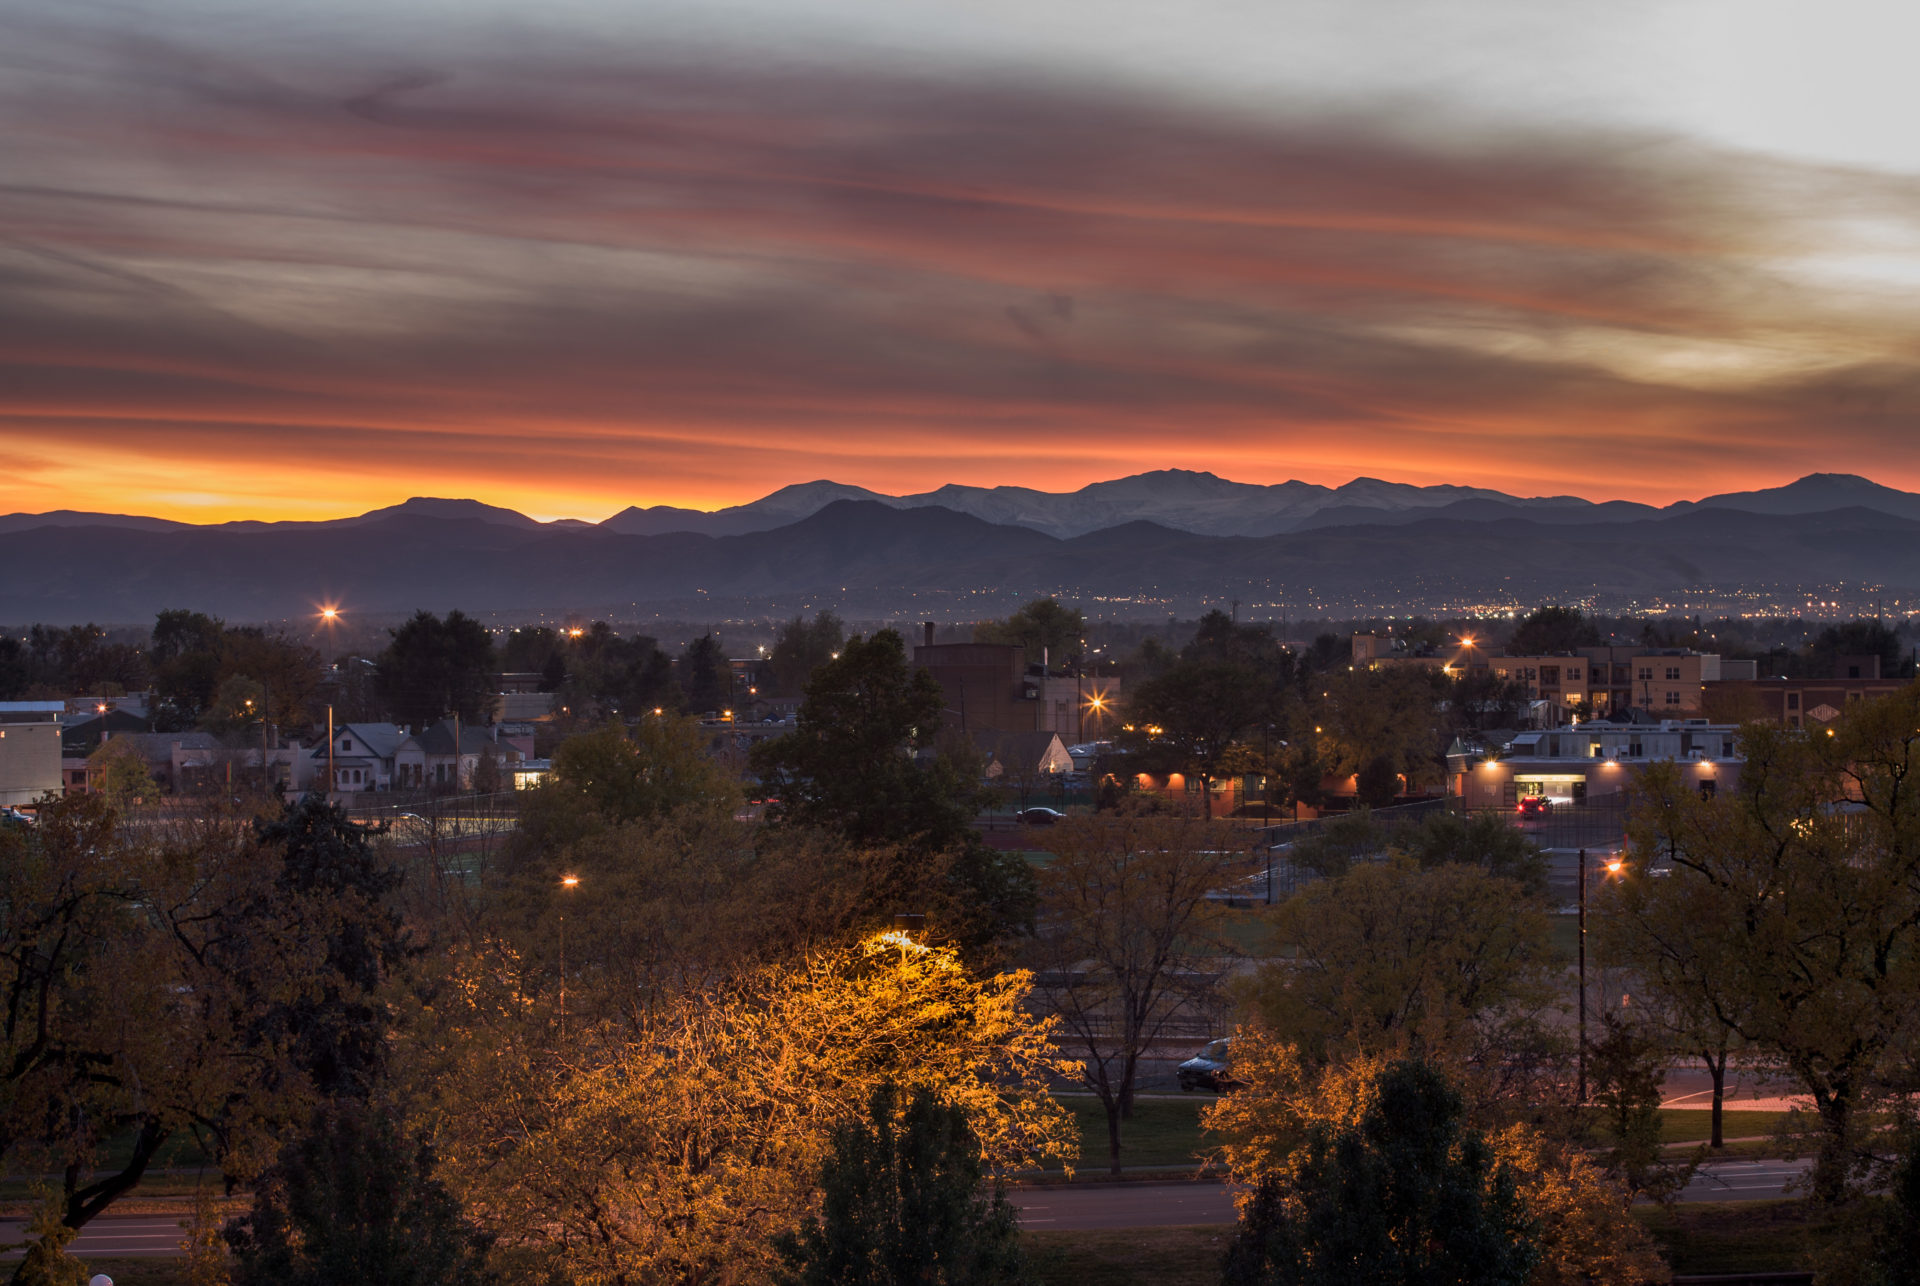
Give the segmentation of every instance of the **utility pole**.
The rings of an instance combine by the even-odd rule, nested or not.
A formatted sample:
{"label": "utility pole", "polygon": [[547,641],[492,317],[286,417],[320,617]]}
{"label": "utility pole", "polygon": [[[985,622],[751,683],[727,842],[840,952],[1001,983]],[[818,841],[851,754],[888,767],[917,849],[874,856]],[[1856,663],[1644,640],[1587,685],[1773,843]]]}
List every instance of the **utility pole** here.
{"label": "utility pole", "polygon": [[1578,850],[1577,867],[1578,895],[1578,1043],[1577,1065],[1578,1071],[1577,1101],[1582,1104],[1587,1103],[1587,987],[1586,980],[1587,850],[1583,848]]}

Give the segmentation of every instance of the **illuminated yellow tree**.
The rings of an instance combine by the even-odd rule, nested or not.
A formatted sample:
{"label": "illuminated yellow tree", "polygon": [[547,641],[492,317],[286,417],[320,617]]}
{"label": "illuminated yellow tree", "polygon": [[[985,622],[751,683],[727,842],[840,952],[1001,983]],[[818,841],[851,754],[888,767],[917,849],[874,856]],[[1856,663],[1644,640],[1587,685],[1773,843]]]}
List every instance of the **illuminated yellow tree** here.
{"label": "illuminated yellow tree", "polygon": [[438,1044],[429,1037],[415,1052],[422,1081],[433,1083],[446,1176],[475,1214],[498,1232],[506,1255],[562,1267],[581,1286],[651,1282],[722,1283],[757,1279],[773,1265],[775,1239],[796,1229],[818,1199],[813,1177],[834,1127],[859,1115],[880,1083],[927,1090],[966,1111],[992,1171],[1073,1155],[1070,1119],[1044,1092],[1049,1078],[1072,1073],[1051,1047],[1052,1024],[1026,1012],[1027,975],[974,979],[954,952],[889,933],[749,973],[725,988],[689,993],[653,1012],[647,1032],[619,1039],[605,1026],[557,1050],[542,1013],[520,989],[516,963],[464,972],[462,1001],[443,1015]]}
{"label": "illuminated yellow tree", "polygon": [[[1235,1038],[1234,1071],[1246,1088],[1220,1099],[1208,1112],[1203,1123],[1218,1139],[1218,1154],[1233,1180],[1249,1185],[1241,1206],[1251,1203],[1261,1182],[1276,1183],[1283,1195],[1301,1186],[1308,1172],[1314,1133],[1353,1127],[1367,1113],[1390,1056],[1365,1053],[1321,1068],[1305,1060],[1297,1046],[1275,1040],[1259,1029],[1242,1029]],[[1669,1273],[1644,1229],[1629,1215],[1629,1197],[1581,1153],[1553,1142],[1529,1124],[1509,1124],[1488,1129],[1487,1140],[1497,1166],[1511,1176],[1521,1202],[1536,1227],[1541,1258],[1529,1278],[1530,1286],[1629,1286],[1668,1280]]]}

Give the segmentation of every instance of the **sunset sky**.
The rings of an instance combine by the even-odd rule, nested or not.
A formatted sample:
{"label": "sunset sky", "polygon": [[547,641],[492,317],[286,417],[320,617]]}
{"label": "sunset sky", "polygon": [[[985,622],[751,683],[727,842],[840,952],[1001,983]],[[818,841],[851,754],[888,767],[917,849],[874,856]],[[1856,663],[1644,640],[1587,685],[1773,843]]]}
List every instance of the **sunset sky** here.
{"label": "sunset sky", "polygon": [[1920,129],[1920,7],[1887,0],[1667,0],[1576,5],[1548,0],[698,0],[566,0],[525,7],[470,0],[104,3],[14,0],[0,19],[0,512],[79,508],[208,520],[345,516],[414,495],[468,496],[542,516],[599,519],[631,504],[729,505],[814,477],[905,493],[953,482],[1066,488],[1157,467],[1205,468],[1240,481],[1340,483],[1358,475],[1661,502],[1841,470],[1920,490]]}

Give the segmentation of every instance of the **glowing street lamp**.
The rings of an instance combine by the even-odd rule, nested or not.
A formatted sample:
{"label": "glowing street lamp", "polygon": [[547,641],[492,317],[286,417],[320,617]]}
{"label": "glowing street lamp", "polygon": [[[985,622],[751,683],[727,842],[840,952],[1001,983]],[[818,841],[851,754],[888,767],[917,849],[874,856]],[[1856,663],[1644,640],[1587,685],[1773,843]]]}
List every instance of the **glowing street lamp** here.
{"label": "glowing street lamp", "polygon": [[[562,908],[559,919],[560,989],[559,997],[561,1037],[564,1041],[566,1031],[566,980],[567,976],[565,950],[565,914]],[[564,874],[559,881],[564,890],[576,889],[581,881],[576,875]]]}

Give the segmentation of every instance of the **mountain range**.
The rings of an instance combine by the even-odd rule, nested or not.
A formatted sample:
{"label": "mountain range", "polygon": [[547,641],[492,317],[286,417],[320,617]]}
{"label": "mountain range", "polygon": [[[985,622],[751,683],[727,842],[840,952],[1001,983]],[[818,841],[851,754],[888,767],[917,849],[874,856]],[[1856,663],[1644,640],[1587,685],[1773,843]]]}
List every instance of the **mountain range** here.
{"label": "mountain range", "polygon": [[1768,587],[1789,599],[1799,585],[1920,586],[1920,497],[1851,475],[1815,474],[1779,488],[1716,495],[1664,507],[1566,497],[1520,498],[1476,487],[1417,487],[1363,478],[1335,489],[1297,482],[1262,487],[1171,469],[1056,493],[1013,487],[956,487],[896,498],[828,482],[793,485],[750,504],[712,512],[631,508],[601,523],[547,522],[471,500],[421,498],[339,521],[190,524],[146,517],[70,512],[0,515],[0,622],[143,621],[164,607],[195,607],[238,621],[307,616],[323,598],[369,614],[432,610],[576,612],[627,618],[677,611],[694,618],[822,606],[875,615],[983,616],[1038,593],[1074,595],[1103,616],[1151,616],[1232,597],[1304,614],[1319,609],[1435,610],[1446,605],[1579,599],[1625,605],[1704,588]]}

